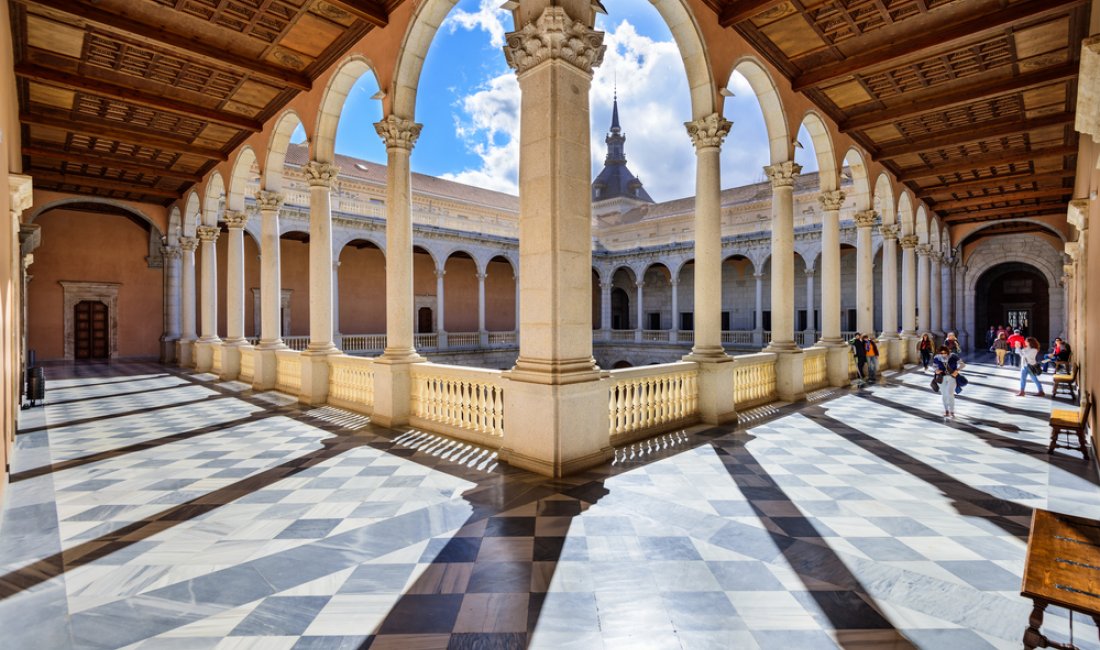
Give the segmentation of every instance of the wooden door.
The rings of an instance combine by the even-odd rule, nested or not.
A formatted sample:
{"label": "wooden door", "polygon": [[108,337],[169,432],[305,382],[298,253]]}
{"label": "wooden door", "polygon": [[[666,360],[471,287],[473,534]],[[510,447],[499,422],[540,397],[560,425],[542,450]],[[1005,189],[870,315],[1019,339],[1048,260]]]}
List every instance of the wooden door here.
{"label": "wooden door", "polygon": [[109,355],[108,307],[100,301],[81,301],[74,306],[74,356],[76,360],[95,359],[107,359]]}

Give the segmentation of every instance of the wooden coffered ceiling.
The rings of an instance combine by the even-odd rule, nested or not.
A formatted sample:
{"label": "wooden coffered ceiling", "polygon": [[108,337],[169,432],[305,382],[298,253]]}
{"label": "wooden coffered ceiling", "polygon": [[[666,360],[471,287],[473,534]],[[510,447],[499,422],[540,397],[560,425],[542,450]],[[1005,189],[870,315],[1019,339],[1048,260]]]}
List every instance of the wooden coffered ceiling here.
{"label": "wooden coffered ceiling", "polygon": [[180,198],[186,190],[301,91],[310,89],[314,79],[374,26],[384,26],[397,0],[102,0],[11,0],[11,19],[15,53],[25,173],[33,176],[36,188],[166,204]]}
{"label": "wooden coffered ceiling", "polygon": [[1081,0],[716,0],[720,24],[737,30],[818,106],[950,224],[1064,214],[1072,192],[1077,136],[1073,126],[1080,41],[1087,36],[1088,3]]}

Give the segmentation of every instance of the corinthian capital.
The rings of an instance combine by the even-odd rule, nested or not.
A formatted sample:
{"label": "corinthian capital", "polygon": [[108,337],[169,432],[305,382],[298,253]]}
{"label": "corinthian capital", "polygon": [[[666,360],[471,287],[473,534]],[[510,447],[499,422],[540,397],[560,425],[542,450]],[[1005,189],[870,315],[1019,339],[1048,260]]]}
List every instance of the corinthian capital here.
{"label": "corinthian capital", "polygon": [[545,9],[538,19],[525,25],[518,31],[510,32],[505,35],[506,44],[503,48],[508,65],[521,75],[544,62],[556,59],[567,63],[589,75],[602,61],[606,47],[603,43],[604,33],[592,29],[582,22],[574,21],[561,6],[550,6]]}
{"label": "corinthian capital", "polygon": [[882,224],[880,227],[881,234],[884,240],[891,240],[896,239],[899,233],[900,229],[897,224]]}
{"label": "corinthian capital", "polygon": [[312,187],[331,187],[336,180],[340,170],[338,166],[334,164],[315,161],[311,161],[303,167],[308,184]]}
{"label": "corinthian capital", "polygon": [[216,242],[221,229],[216,226],[203,225],[196,228],[196,233],[199,240],[203,242]]}
{"label": "corinthian capital", "polygon": [[243,229],[246,225],[248,221],[248,216],[245,212],[231,211],[227,211],[224,217],[224,221],[229,229]]}
{"label": "corinthian capital", "polygon": [[282,193],[273,191],[261,190],[255,194],[256,203],[260,211],[278,211],[283,205],[285,198]]}
{"label": "corinthian capital", "polygon": [[198,239],[191,237],[181,237],[179,241],[180,245],[180,249],[184,252],[193,252],[197,249],[198,245]]}
{"label": "corinthian capital", "polygon": [[182,251],[180,246],[173,246],[167,245],[162,247],[162,253],[165,260],[174,260],[182,258]]}
{"label": "corinthian capital", "polygon": [[875,225],[878,215],[874,210],[865,210],[854,213],[854,220],[857,228],[870,228]]}
{"label": "corinthian capital", "polygon": [[794,183],[802,168],[800,165],[792,161],[788,161],[774,165],[765,166],[764,170],[771,181],[773,188],[789,187],[793,187]]}
{"label": "corinthian capital", "polygon": [[689,136],[697,149],[709,147],[720,147],[724,139],[732,127],[732,122],[725,119],[718,113],[713,113],[705,117],[692,121],[684,123]]}
{"label": "corinthian capital", "polygon": [[377,133],[383,141],[387,148],[397,148],[411,151],[419,136],[423,125],[391,114],[380,121],[374,124]]}
{"label": "corinthian capital", "polygon": [[915,249],[919,242],[919,238],[915,235],[908,235],[900,238],[899,241],[900,246],[904,249]]}
{"label": "corinthian capital", "polygon": [[845,197],[845,193],[840,190],[827,190],[821,192],[819,196],[819,200],[824,211],[839,211],[843,204]]}
{"label": "corinthian capital", "polygon": [[921,244],[916,246],[916,252],[918,256],[928,257],[932,254],[932,250],[930,245],[926,244]]}

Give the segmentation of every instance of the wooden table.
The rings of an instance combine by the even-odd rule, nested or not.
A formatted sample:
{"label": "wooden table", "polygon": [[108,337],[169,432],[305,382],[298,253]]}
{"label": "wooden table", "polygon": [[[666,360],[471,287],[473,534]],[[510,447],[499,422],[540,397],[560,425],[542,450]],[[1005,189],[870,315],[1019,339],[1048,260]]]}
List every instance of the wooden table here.
{"label": "wooden table", "polygon": [[1032,518],[1021,595],[1033,599],[1034,605],[1023,640],[1025,649],[1030,650],[1039,647],[1049,647],[1067,650],[1075,649],[1076,645],[1051,642],[1040,631],[1046,606],[1053,604],[1090,617],[1100,626],[1100,521],[1035,509]]}

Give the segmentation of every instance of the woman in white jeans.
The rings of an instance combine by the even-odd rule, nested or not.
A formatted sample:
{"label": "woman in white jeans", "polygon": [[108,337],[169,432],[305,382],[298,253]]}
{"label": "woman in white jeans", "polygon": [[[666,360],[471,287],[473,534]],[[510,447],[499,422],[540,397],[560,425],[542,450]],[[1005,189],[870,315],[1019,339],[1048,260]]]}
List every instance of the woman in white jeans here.
{"label": "woman in white jeans", "polygon": [[941,346],[931,361],[939,381],[939,388],[945,412],[944,417],[955,417],[955,395],[957,383],[959,357],[951,353],[946,346]]}
{"label": "woman in white jeans", "polygon": [[1028,337],[1024,346],[1020,347],[1019,354],[1021,360],[1020,369],[1020,388],[1017,396],[1025,396],[1025,391],[1027,380],[1030,376],[1036,387],[1037,391],[1037,396],[1045,396],[1042,386],[1036,374],[1031,370],[1031,366],[1037,363],[1040,345],[1037,339],[1033,337]]}

